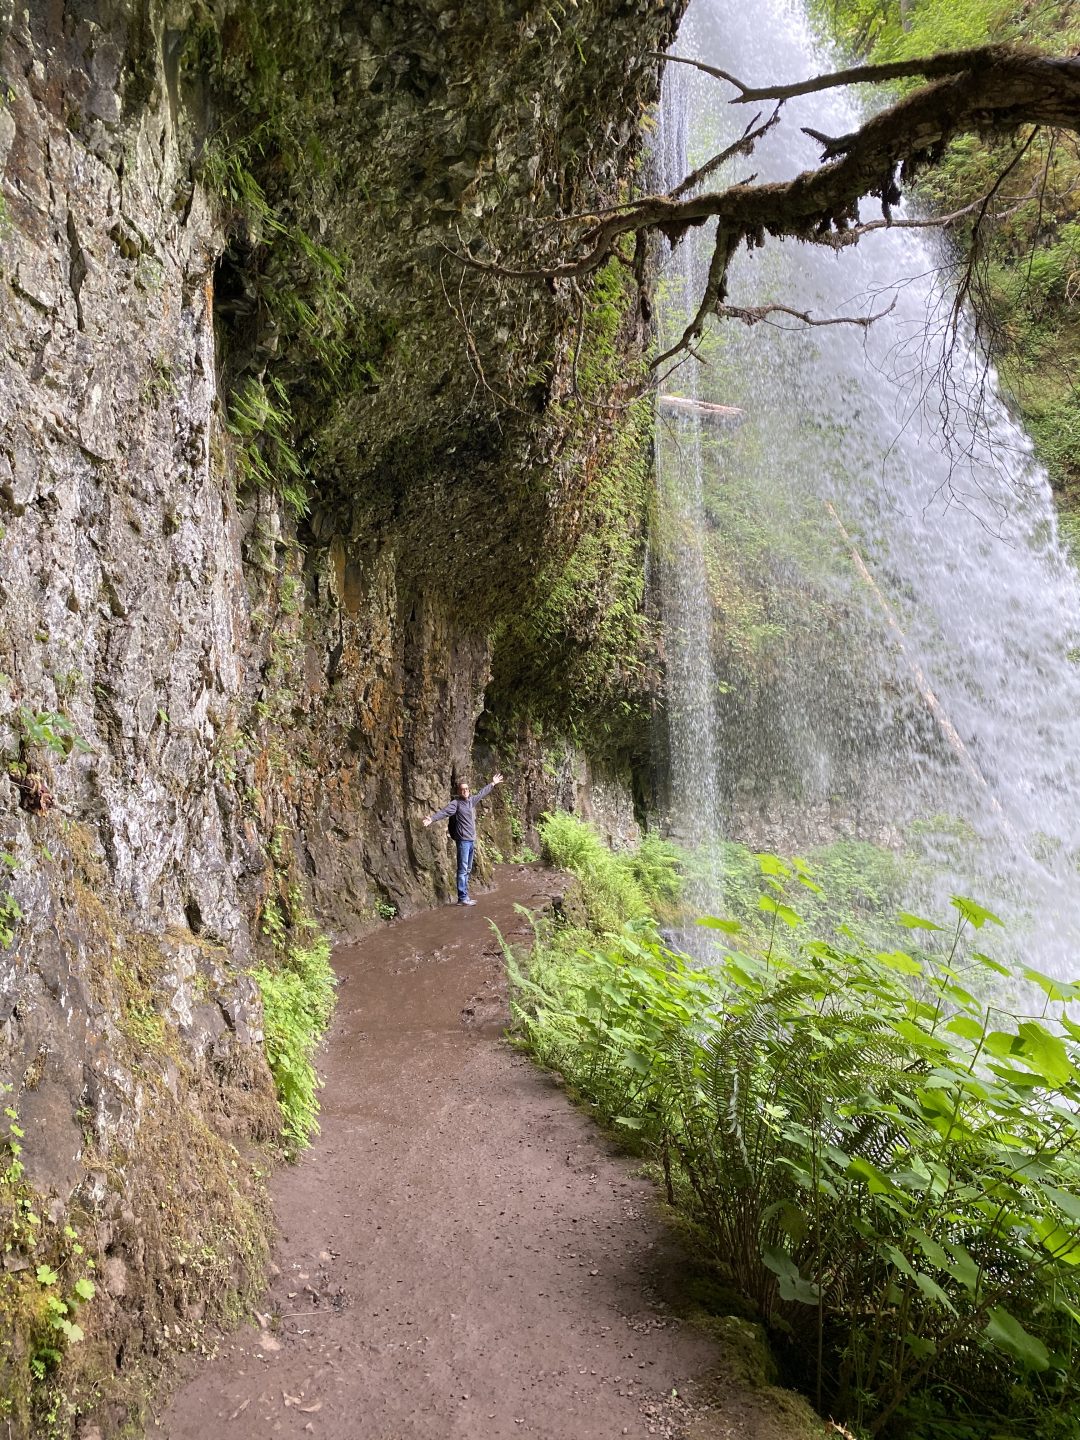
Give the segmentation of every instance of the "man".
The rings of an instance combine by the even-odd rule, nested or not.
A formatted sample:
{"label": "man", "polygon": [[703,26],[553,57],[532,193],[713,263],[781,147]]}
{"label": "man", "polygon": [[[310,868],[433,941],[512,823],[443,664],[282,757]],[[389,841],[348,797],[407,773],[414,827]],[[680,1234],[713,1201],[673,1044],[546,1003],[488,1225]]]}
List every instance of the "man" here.
{"label": "man", "polygon": [[501,773],[496,773],[490,782],[474,796],[470,796],[470,787],[465,781],[459,782],[457,797],[446,806],[425,818],[423,822],[425,828],[441,818],[454,817],[451,823],[451,832],[457,846],[457,884],[458,904],[471,906],[477,903],[468,895],[468,884],[476,843],[475,805],[505,779]]}

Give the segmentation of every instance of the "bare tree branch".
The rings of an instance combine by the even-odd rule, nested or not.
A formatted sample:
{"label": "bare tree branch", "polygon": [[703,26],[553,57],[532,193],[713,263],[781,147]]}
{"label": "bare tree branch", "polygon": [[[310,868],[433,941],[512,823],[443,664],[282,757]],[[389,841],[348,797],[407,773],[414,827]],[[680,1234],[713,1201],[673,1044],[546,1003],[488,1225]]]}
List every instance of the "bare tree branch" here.
{"label": "bare tree branch", "polygon": [[693,190],[726,162],[738,154],[751,155],[755,143],[779,122],[782,107],[778,104],[769,119],[763,124],[754,129],[761,112],[748,125],[739,139],[694,170],[670,192],[671,198],[676,199]]}
{"label": "bare tree branch", "polygon": [[770,100],[783,101],[800,96],[859,83],[882,83],[892,80],[915,77],[934,79],[955,75],[1003,60],[1008,61],[1025,54],[1035,58],[1046,58],[1037,51],[1009,45],[979,47],[937,53],[931,56],[901,61],[862,65],[783,85],[756,87],[747,85],[729,73],[692,58],[650,51],[650,57],[691,66],[732,85],[740,94],[730,103],[741,104]]}
{"label": "bare tree branch", "polygon": [[[728,267],[739,246],[761,247],[768,236],[790,237],[835,248],[854,243],[869,229],[896,224],[892,209],[901,199],[900,183],[909,184],[919,171],[939,161],[949,141],[965,132],[1012,132],[1030,124],[1080,133],[1080,57],[1056,58],[1015,46],[990,46],[890,64],[860,66],[788,85],[755,88],[702,62],[674,55],[665,58],[697,68],[732,85],[738,92],[734,103],[787,99],[842,85],[917,76],[930,80],[848,134],[836,138],[809,131],[822,146],[822,165],[785,181],[759,184],[748,181],[701,193],[699,185],[733,154],[744,153],[778,120],[777,112],[759,127],[754,119],[734,145],[705,163],[667,194],[645,196],[604,213],[580,217],[580,233],[564,232],[562,256],[550,264],[512,265],[450,250],[462,265],[508,280],[554,282],[585,277],[617,253],[629,264],[630,256],[618,248],[625,237],[635,236],[634,269],[640,274],[640,235],[658,233],[676,246],[689,229],[715,220],[717,229],[708,277],[696,313],[677,342],[651,362],[656,370],[682,351],[694,351],[709,314],[725,312]],[[862,221],[859,206],[868,197],[879,201],[881,221]],[[976,231],[1010,166],[976,207]]]}
{"label": "bare tree branch", "polygon": [[[951,227],[977,211],[981,211],[999,187],[998,180],[990,190],[963,207],[944,215],[906,218],[877,219],[852,226],[843,232],[833,236],[831,242],[838,248],[848,244],[854,244],[864,234],[885,228],[902,229],[934,229]],[[1034,186],[1025,194],[1010,201],[1008,208],[991,212],[987,218],[998,221],[1010,216],[1030,200],[1037,197],[1039,186]]]}
{"label": "bare tree branch", "polygon": [[1011,171],[1016,167],[1039,133],[1039,128],[1035,127],[1009,163],[999,175],[988,193],[983,197],[974,226],[968,261],[963,278],[957,288],[953,301],[951,327],[955,335],[961,319],[966,301],[971,289],[972,278],[981,250],[981,230],[991,200]]}
{"label": "bare tree branch", "polygon": [[864,316],[840,316],[814,317],[811,312],[801,311],[779,303],[770,303],[759,306],[743,307],[723,305],[717,306],[714,312],[721,318],[732,318],[740,320],[749,326],[768,320],[774,314],[782,314],[796,319],[808,327],[820,327],[840,325],[851,325],[865,329],[892,312],[896,304],[895,297],[886,309]]}

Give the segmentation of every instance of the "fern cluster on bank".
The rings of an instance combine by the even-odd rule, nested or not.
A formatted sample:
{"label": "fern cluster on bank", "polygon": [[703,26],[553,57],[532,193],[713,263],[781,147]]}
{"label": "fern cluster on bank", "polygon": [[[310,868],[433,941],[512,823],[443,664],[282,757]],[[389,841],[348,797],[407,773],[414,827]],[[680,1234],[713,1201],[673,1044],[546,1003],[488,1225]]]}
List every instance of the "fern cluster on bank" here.
{"label": "fern cluster on bank", "polygon": [[252,973],[262,996],[264,1015],[264,1046],[282,1114],[283,1137],[288,1151],[293,1154],[306,1147],[318,1130],[318,1091],[320,1082],[313,1058],[333,1012],[335,979],[330,963],[330,941],[301,915],[290,931],[282,916],[280,903],[274,898],[264,912],[264,929],[271,940],[275,964],[262,966]]}
{"label": "fern cluster on bank", "polygon": [[[888,943],[864,944],[837,926],[827,941],[803,920],[799,896],[820,907],[821,889],[810,865],[767,855],[757,857],[757,900],[745,918],[701,921],[716,943],[707,965],[664,945],[649,918],[636,918],[602,942],[576,933],[572,952],[550,922],[537,923],[537,944],[527,964],[509,956],[516,1021],[525,1043],[542,1062],[562,1073],[599,1116],[655,1155],[669,1192],[772,1333],[792,1379],[808,1390],[821,1409],[869,1435],[971,1439],[994,1436],[1076,1437],[1080,1428],[1080,1029],[1069,1013],[1080,989],[1028,969],[1014,978],[982,948],[996,917],[971,900],[954,896],[952,920],[944,925],[901,911]],[[1004,1015],[993,998],[1002,981],[1037,996],[1023,1016]],[[588,876],[599,868],[588,844],[568,825],[576,850],[561,849]]]}
{"label": "fern cluster on bank", "polygon": [[617,930],[628,920],[653,916],[671,919],[682,893],[686,859],[674,845],[655,834],[647,834],[636,847],[613,852],[591,825],[564,811],[545,815],[538,827],[545,858],[556,867],[572,872],[580,883],[589,926],[596,932]]}

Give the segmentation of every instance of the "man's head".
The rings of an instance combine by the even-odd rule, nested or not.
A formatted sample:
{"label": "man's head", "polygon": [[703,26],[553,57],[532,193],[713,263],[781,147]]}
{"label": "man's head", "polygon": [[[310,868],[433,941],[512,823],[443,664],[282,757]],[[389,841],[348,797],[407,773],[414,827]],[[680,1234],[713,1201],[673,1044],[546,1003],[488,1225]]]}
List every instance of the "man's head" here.
{"label": "man's head", "polygon": [[459,781],[457,789],[459,799],[460,798],[468,798],[470,792],[470,788],[468,783],[464,781]]}

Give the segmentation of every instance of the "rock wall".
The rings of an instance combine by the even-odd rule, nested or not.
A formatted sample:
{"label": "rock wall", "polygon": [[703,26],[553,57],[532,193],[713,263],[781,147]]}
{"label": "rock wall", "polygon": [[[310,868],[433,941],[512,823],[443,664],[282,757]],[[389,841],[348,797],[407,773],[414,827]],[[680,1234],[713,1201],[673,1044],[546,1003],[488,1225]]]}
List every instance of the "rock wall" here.
{"label": "rock wall", "polygon": [[[268,1222],[260,1175],[278,1123],[252,966],[268,900],[342,938],[450,893],[445,841],[419,824],[460,774],[501,765],[514,779],[490,810],[490,833],[508,853],[552,802],[591,806],[621,833],[633,826],[621,779],[593,784],[589,760],[529,724],[530,700],[520,695],[504,727],[484,703],[506,618],[530,603],[538,564],[574,554],[589,512],[580,502],[613,430],[567,405],[572,312],[537,296],[483,289],[456,272],[450,299],[443,247],[571,202],[596,203],[628,173],[655,70],[644,57],[669,37],[679,3],[602,3],[556,27],[545,5],[205,5],[186,0],[93,0],[67,8],[41,2],[0,9],[0,729],[8,791],[0,813],[0,1082],[11,1128],[0,1148],[0,1225],[8,1251],[0,1279],[0,1408],[13,1434],[69,1431],[83,1412],[107,1431],[123,1422],[157,1361],[233,1312],[259,1282]],[[322,134],[337,160],[303,192],[255,122],[267,65],[283,93],[311,103],[288,124]],[[321,246],[343,258],[338,293],[350,323],[333,362],[310,287],[300,334],[265,297],[301,294],[294,271]],[[288,400],[289,437],[244,431],[234,402],[251,380]],[[255,455],[304,457],[304,503],[251,479]],[[253,182],[264,224],[235,198]],[[635,514],[627,554],[644,545],[644,516]],[[619,344],[641,340],[632,315]]]}

